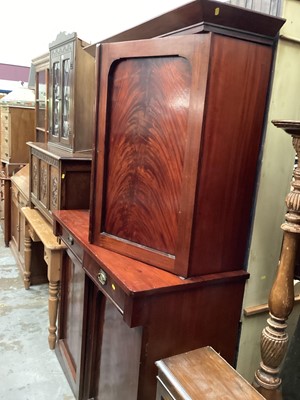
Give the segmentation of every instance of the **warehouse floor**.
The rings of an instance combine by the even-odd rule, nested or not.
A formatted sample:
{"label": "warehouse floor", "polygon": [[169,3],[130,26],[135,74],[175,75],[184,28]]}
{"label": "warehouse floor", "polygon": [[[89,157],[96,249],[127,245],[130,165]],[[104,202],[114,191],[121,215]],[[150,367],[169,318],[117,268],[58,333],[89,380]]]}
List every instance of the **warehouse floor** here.
{"label": "warehouse floor", "polygon": [[0,400],[73,400],[74,397],[54,352],[48,348],[48,313],[47,309],[48,295],[48,284],[31,286],[29,290],[25,291],[18,267],[10,249],[4,246],[2,230],[0,226],[0,382]]}

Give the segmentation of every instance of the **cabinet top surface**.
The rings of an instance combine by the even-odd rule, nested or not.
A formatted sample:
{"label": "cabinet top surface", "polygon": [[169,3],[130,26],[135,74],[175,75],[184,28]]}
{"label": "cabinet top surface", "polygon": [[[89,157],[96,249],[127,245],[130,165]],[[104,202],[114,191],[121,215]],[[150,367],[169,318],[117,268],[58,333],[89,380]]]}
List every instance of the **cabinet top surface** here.
{"label": "cabinet top surface", "polygon": [[[208,284],[211,282],[225,281],[244,280],[248,278],[248,273],[242,270],[217,274],[213,274],[185,279],[158,268],[153,267],[146,264],[103,248],[88,242],[89,221],[89,211],[85,210],[60,210],[53,213],[54,220],[64,228],[68,230],[79,243],[84,250],[99,264],[99,268],[105,269],[120,285],[127,294],[132,295],[139,295],[155,293],[159,291],[166,292],[170,290],[184,290],[193,287],[197,287]],[[56,223],[54,223],[54,230],[57,230]]]}
{"label": "cabinet top surface", "polygon": [[28,164],[22,168],[10,178],[12,182],[20,191],[27,198],[25,199],[29,199],[29,164]]}
{"label": "cabinet top surface", "polygon": [[248,400],[264,399],[261,395],[218,354],[213,348],[208,346],[184,353],[158,361],[156,364],[162,375],[165,375],[175,389],[182,394],[184,399],[212,399],[230,398]]}
{"label": "cabinet top surface", "polygon": [[[196,26],[217,27],[234,31],[246,32],[250,34],[271,38],[275,38],[278,32],[284,23],[285,19],[268,15],[243,8],[223,3],[219,1],[207,0],[195,0],[132,28],[105,39],[99,41],[98,43],[145,39],[168,34],[177,33],[193,28]],[[96,43],[85,48],[89,52],[93,53]]]}
{"label": "cabinet top surface", "polygon": [[92,159],[92,155],[91,151],[77,152],[71,153],[60,148],[54,147],[56,146],[51,146],[51,144],[39,142],[27,142],[27,145],[33,149],[37,150],[43,153],[59,160],[62,159],[82,160],[86,160],[89,161]]}

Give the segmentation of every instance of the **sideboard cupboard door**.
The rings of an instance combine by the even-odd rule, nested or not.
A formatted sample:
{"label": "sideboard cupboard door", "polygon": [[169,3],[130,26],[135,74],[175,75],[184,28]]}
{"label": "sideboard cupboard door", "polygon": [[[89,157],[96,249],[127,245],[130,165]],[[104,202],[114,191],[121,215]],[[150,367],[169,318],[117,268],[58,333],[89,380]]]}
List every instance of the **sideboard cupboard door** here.
{"label": "sideboard cupboard door", "polygon": [[69,249],[64,255],[61,282],[62,291],[61,289],[60,308],[58,326],[58,342],[55,350],[58,358],[59,359],[69,383],[76,398],[79,398],[80,384],[80,374],[82,355],[82,331],[84,303],[84,297],[85,275],[81,264]]}
{"label": "sideboard cupboard door", "polygon": [[185,277],[242,269],[246,251],[257,168],[272,57],[272,47],[215,33],[200,34],[118,43],[101,44],[98,48],[98,61],[100,70],[99,97],[93,178],[94,195],[91,201],[90,242]]}
{"label": "sideboard cupboard door", "polygon": [[86,301],[87,307],[85,315],[85,330],[87,333],[86,339],[84,378],[84,389],[83,398],[84,400],[92,398],[96,400],[100,399],[111,400],[119,399],[126,400],[130,400],[137,399],[138,394],[139,372],[140,358],[143,327],[130,328],[123,320],[123,316],[118,309],[99,289],[87,276],[86,280],[87,284]]}

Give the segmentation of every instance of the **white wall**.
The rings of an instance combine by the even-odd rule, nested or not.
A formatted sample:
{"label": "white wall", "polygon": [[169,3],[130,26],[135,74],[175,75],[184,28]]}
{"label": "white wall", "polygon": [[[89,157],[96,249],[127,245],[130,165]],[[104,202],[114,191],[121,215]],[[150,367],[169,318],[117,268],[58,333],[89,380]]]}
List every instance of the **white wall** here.
{"label": "white wall", "polygon": [[31,59],[47,52],[49,43],[55,40],[58,33],[62,31],[70,32],[76,32],[80,38],[89,43],[94,43],[137,25],[186,3],[191,0],[100,0],[86,0],[82,1],[66,0],[53,0],[49,1],[31,0],[10,0],[5,2],[5,6],[2,10],[0,28],[2,33],[0,44],[0,63],[30,66]]}

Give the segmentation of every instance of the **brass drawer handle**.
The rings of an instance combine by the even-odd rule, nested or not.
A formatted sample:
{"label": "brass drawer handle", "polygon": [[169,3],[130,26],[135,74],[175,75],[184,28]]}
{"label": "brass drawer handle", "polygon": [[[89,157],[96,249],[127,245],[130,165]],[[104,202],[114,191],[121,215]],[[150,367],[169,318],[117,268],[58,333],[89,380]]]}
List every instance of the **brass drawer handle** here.
{"label": "brass drawer handle", "polygon": [[68,235],[67,240],[68,244],[73,245],[74,244],[74,240],[72,236],[70,235]]}
{"label": "brass drawer handle", "polygon": [[98,277],[98,279],[101,284],[101,285],[105,285],[107,281],[107,276],[105,272],[105,270],[104,272],[101,268],[100,270],[97,277]]}

